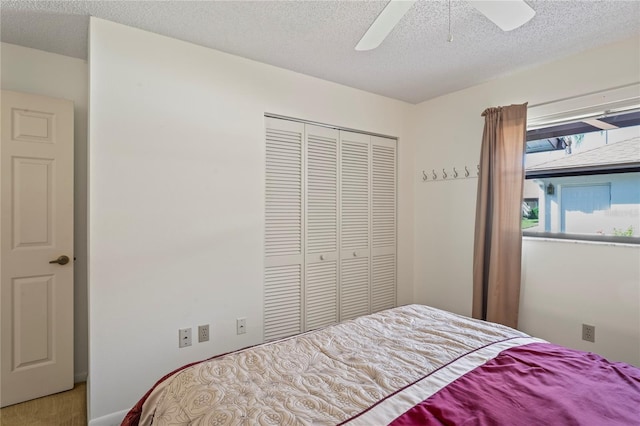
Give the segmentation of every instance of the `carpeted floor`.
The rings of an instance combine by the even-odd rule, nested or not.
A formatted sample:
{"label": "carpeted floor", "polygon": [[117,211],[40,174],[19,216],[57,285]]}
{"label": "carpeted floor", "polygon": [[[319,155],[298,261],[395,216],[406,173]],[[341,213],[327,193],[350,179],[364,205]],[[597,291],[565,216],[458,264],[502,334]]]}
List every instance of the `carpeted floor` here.
{"label": "carpeted floor", "polygon": [[0,424],[3,426],[55,426],[59,425],[70,426],[87,426],[86,401],[86,383],[77,383],[72,390],[5,407],[0,410]]}

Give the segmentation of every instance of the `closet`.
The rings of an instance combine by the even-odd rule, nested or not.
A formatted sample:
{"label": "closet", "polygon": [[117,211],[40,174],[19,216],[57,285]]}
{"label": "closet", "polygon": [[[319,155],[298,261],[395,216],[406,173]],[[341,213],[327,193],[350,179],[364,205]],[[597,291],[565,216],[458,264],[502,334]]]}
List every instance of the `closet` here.
{"label": "closet", "polygon": [[264,339],[269,341],[396,306],[396,140],[279,118],[265,117],[266,128],[264,319]]}

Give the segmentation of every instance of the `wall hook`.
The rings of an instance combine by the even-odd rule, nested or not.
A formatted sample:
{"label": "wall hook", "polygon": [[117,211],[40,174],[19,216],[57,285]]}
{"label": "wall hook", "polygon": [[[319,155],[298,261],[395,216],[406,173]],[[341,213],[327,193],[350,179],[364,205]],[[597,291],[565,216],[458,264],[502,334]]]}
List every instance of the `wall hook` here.
{"label": "wall hook", "polygon": [[458,177],[458,173],[455,167],[453,167],[453,174],[454,178],[457,178]]}
{"label": "wall hook", "polygon": [[467,167],[467,166],[464,167],[465,171],[465,177],[469,177],[470,172],[469,171]]}
{"label": "wall hook", "polygon": [[437,178],[437,174],[436,174],[434,169],[432,169],[432,174],[433,180],[436,180]]}
{"label": "wall hook", "polygon": [[442,169],[443,171],[443,179],[446,179],[448,175],[447,174],[444,168]]}
{"label": "wall hook", "polygon": [[422,180],[425,181],[429,180],[428,179],[428,177],[424,170],[422,172],[423,177],[422,175]]}

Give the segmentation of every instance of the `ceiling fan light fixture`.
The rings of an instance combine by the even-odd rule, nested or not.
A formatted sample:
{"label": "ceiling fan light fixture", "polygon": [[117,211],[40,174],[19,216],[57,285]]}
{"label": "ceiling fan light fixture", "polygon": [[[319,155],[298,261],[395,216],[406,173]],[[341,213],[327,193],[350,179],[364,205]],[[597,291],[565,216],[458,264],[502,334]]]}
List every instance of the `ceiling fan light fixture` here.
{"label": "ceiling fan light fixture", "polygon": [[476,0],[471,0],[471,5],[493,22],[504,31],[510,31],[520,27],[533,18],[535,11],[523,0],[492,1]]}
{"label": "ceiling fan light fixture", "polygon": [[362,38],[355,47],[355,51],[365,51],[374,49],[379,46],[400,20],[414,4],[418,0],[391,0],[385,7],[372,24]]}

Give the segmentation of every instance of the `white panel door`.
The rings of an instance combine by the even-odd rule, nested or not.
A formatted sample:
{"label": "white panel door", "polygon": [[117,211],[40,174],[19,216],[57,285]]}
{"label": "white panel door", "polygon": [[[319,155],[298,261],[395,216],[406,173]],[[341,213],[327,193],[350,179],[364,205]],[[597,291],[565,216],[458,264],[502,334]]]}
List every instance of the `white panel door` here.
{"label": "white panel door", "polygon": [[370,168],[370,136],[364,134],[341,131],[340,136],[340,275],[340,321],[342,321],[370,313]]}
{"label": "white panel door", "polygon": [[372,138],[372,266],[371,307],[373,312],[395,307],[396,303],[396,152],[396,140],[377,137]]}
{"label": "white panel door", "polygon": [[337,287],[338,265],[338,147],[339,130],[306,124],[306,136],[306,248],[305,299],[305,330],[311,330],[338,322],[338,291]]}
{"label": "white panel door", "polygon": [[268,341],[302,332],[302,299],[304,268],[303,260],[304,210],[303,158],[304,124],[290,121],[271,118],[265,118],[266,126],[266,136],[265,239],[264,324],[264,340]]}
{"label": "white panel door", "polygon": [[69,101],[13,92],[2,91],[1,106],[1,227],[1,382],[0,403],[5,406],[73,388],[73,104]]}

